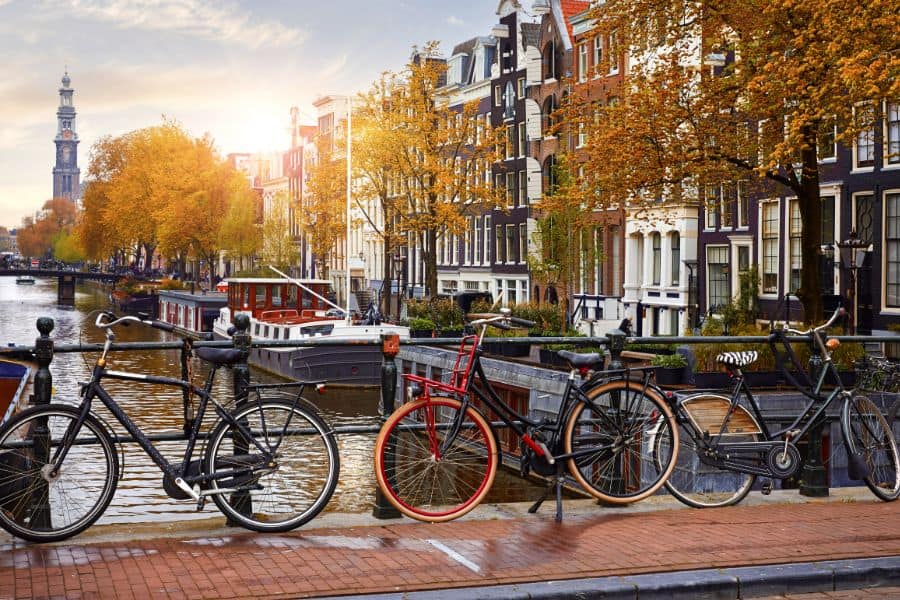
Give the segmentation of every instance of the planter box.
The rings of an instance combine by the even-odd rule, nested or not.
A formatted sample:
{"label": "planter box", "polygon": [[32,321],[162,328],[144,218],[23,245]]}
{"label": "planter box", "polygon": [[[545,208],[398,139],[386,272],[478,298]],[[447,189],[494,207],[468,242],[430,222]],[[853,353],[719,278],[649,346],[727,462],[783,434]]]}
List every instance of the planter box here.
{"label": "planter box", "polygon": [[744,372],[746,383],[751,389],[760,388],[773,388],[777,387],[782,377],[780,371],[748,371]]}
{"label": "planter box", "polygon": [[530,352],[530,344],[518,343],[508,343],[503,345],[502,355],[508,357],[513,357],[520,358],[529,356]]}
{"label": "planter box", "polygon": [[438,337],[453,338],[459,338],[463,337],[463,329],[441,329]]}
{"label": "planter box", "polygon": [[568,367],[567,361],[558,356],[557,351],[540,348],[539,351],[539,357],[541,365],[564,367]]}
{"label": "planter box", "polygon": [[655,370],[655,375],[657,384],[662,385],[677,385],[681,383],[684,367],[657,367]]}
{"label": "planter box", "polygon": [[410,337],[417,338],[432,338],[434,333],[433,330],[410,330]]}

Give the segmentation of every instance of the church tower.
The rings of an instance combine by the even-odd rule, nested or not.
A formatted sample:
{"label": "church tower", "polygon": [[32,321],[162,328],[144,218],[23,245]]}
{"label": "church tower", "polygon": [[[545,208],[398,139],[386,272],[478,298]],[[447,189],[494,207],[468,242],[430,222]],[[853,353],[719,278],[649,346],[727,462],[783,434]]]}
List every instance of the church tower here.
{"label": "church tower", "polygon": [[80,198],[80,170],[77,164],[77,156],[78,136],[75,130],[75,120],[76,114],[73,102],[74,89],[70,87],[71,81],[66,70],[62,80],[62,86],[59,90],[60,103],[57,111],[58,127],[55,139],[56,151],[56,163],[53,169],[53,198],[62,197],[75,201]]}

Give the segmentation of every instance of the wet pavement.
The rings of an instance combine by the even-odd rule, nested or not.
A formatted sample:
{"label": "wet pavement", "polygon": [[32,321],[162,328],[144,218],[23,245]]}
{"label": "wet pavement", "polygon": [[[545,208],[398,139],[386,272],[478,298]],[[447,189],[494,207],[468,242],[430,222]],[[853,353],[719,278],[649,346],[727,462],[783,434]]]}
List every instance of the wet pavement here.
{"label": "wet pavement", "polygon": [[[368,594],[422,598],[532,597],[562,598],[607,589],[607,597],[635,597],[640,590],[656,590],[658,597],[671,597],[677,585],[684,598],[713,586],[716,579],[745,580],[743,597],[816,592],[900,584],[900,504],[875,501],[864,488],[834,490],[828,499],[806,499],[793,492],[778,492],[766,498],[755,492],[743,506],[699,511],[682,507],[666,496],[622,508],[601,507],[589,500],[567,500],[564,523],[554,523],[552,506],[547,505],[536,515],[525,514],[528,504],[482,505],[464,519],[435,526],[402,519],[378,521],[367,515],[326,514],[304,528],[285,534],[258,534],[224,526],[224,518],[142,526],[95,526],[76,538],[56,544],[33,545],[0,534],[0,598],[290,598]],[[727,597],[734,584],[725,582],[712,597]]]}

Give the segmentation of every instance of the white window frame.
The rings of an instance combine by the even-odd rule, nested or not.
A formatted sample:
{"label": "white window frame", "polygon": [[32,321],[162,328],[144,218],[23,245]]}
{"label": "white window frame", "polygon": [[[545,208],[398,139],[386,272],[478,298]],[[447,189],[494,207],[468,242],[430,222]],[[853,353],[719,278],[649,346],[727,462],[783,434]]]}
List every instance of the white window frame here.
{"label": "white window frame", "polygon": [[[729,246],[722,244],[712,244],[705,247],[705,270],[706,280],[705,284],[706,300],[706,306],[707,310],[712,308],[711,296],[710,273],[710,250],[720,251],[724,250],[725,256],[725,262],[716,264],[723,264],[730,267],[729,252]],[[727,291],[731,297],[725,299],[730,303],[733,298],[734,292],[732,288]],[[730,282],[726,276],[726,282],[730,289]]]}
{"label": "white window frame", "polygon": [[[777,298],[779,292],[778,281],[779,275],[778,270],[781,251],[780,244],[780,228],[781,220],[780,216],[781,204],[780,199],[775,198],[759,202],[759,221],[758,246],[760,249],[760,297],[771,298]],[[767,292],[765,287],[766,265],[766,246],[765,229],[766,219],[765,219],[767,207],[774,205],[775,214],[773,235],[775,254],[772,261],[775,266],[774,278],[775,282],[775,290]]]}
{"label": "white window frame", "polygon": [[588,48],[586,42],[580,42],[577,47],[577,69],[578,71],[577,76],[579,82],[586,82],[588,78]]}
{"label": "white window frame", "polygon": [[[853,136],[852,151],[852,173],[857,173],[870,172],[874,171],[875,161],[875,124],[873,123],[871,129],[862,130]],[[860,147],[859,142],[865,134],[866,142],[870,141],[867,146],[871,145],[872,153],[872,164],[860,165],[859,156]],[[854,107],[854,115],[859,107]],[[874,105],[870,109],[874,111]],[[866,106],[866,111],[870,108]]]}
{"label": "white window frame", "polygon": [[[881,284],[881,304],[882,308],[881,313],[895,315],[900,314],[900,303],[893,305],[888,305],[888,257],[889,253],[888,230],[888,222],[887,218],[888,210],[888,196],[898,196],[898,212],[900,212],[900,189],[895,188],[882,191],[882,228],[881,241],[883,249],[882,253],[881,264],[882,279]],[[900,257],[900,238],[896,238],[898,247],[897,252]],[[898,283],[900,283],[900,275],[898,275]],[[897,235],[900,236],[900,230]]]}
{"label": "white window frame", "polygon": [[593,64],[594,78],[598,78],[600,75],[600,68],[603,58],[603,40],[601,35],[596,35],[593,39]]}
{"label": "white window frame", "polygon": [[[885,101],[883,105],[883,153],[882,170],[896,169],[900,169],[900,100],[893,102]],[[890,157],[892,144],[894,147],[894,155]],[[891,127],[892,123],[896,126],[892,129]]]}

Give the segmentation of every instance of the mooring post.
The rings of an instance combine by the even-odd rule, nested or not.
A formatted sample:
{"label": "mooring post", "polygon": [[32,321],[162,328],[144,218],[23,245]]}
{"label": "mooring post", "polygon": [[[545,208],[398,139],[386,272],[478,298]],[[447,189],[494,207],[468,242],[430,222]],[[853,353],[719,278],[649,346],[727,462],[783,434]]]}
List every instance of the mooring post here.
{"label": "mooring post", "polygon": [[[37,320],[37,328],[40,334],[35,343],[35,357],[38,367],[33,380],[34,393],[30,399],[32,405],[46,405],[51,402],[52,390],[52,375],[49,369],[53,357],[54,341],[48,336],[54,327],[54,320],[48,317],[42,317]],[[51,528],[51,521],[48,483],[38,467],[35,484],[31,493],[28,510],[33,528]],[[48,462],[50,455],[50,433],[46,417],[37,420],[33,431],[34,461],[36,465],[43,465]]]}
{"label": "mooring post", "polygon": [[[801,495],[813,497],[824,497],[829,495],[829,490],[826,471],[822,461],[822,439],[823,429],[828,421],[821,421],[809,431],[807,450],[801,477],[801,483],[798,490]],[[812,382],[817,382],[821,374],[821,370],[825,367],[818,344],[814,343],[809,361],[809,371]]]}
{"label": "mooring post", "polygon": [[[232,337],[233,347],[241,351],[240,359],[233,367],[233,390],[235,401],[235,410],[238,410],[248,402],[248,390],[250,383],[250,377],[248,361],[251,346],[252,338],[249,332],[250,320],[246,314],[240,314],[234,317],[235,332]],[[248,492],[243,491],[234,493],[231,497],[231,502],[242,515],[252,515],[252,499]],[[235,456],[247,454],[249,447],[249,441],[244,439],[235,431],[233,452]],[[228,518],[227,525],[232,526],[240,525]]]}
{"label": "mooring post", "polygon": [[[396,356],[399,351],[399,334],[381,334],[383,358],[381,377],[381,392],[380,413],[382,423],[392,414],[395,408],[397,387],[397,373]],[[373,517],[380,519],[398,518],[401,516],[398,510],[388,502],[381,490],[376,483],[375,498],[375,504],[373,508]],[[389,473],[393,471],[394,455],[393,444],[389,444],[385,456],[385,471]]]}
{"label": "mooring post", "polygon": [[624,349],[627,334],[622,330],[617,328],[607,333],[606,335],[608,342],[607,346],[610,353],[610,359],[609,370],[623,369],[623,365],[621,361],[621,354]]}

